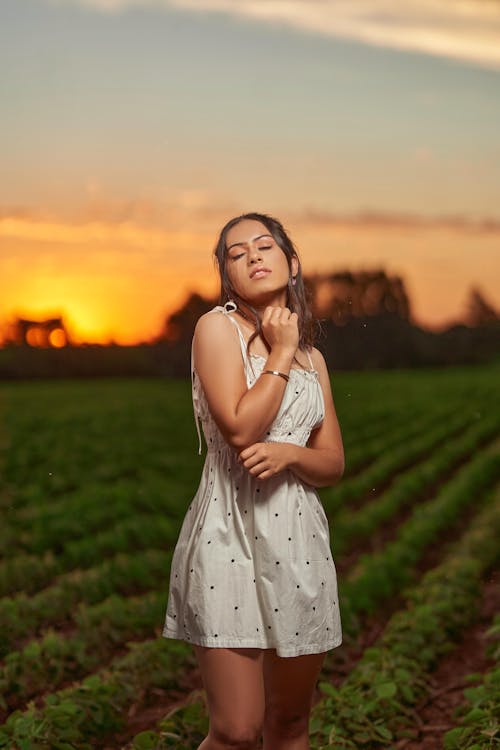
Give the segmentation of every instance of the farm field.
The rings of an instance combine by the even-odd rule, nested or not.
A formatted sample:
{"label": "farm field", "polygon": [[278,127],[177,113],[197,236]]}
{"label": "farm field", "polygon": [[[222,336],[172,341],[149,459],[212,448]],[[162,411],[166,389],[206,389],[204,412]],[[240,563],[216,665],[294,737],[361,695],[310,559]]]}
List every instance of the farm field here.
{"label": "farm field", "polygon": [[[0,382],[0,747],[12,750],[102,750],[195,749],[209,729],[200,675],[189,643],[160,637],[167,601],[171,556],[184,515],[198,485],[204,457],[198,455],[189,378],[90,379]],[[332,550],[338,576],[344,643],[328,653],[316,691],[310,725],[312,749],[398,748],[408,750],[491,748],[500,746],[500,543],[500,451],[499,366],[333,373],[333,393],[345,446],[346,470],[338,486],[318,490],[330,523]]]}

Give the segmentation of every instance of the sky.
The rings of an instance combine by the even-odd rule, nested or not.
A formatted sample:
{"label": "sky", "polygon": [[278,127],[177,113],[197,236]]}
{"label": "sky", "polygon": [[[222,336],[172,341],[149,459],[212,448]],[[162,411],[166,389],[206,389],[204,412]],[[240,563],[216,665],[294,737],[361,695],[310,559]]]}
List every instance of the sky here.
{"label": "sky", "polygon": [[228,219],[249,210],[277,216],[298,248],[304,273],[384,269],[405,282],[415,323],[437,330],[464,317],[470,287],[479,287],[488,301],[500,310],[500,4],[494,0],[163,0],[2,0],[0,7],[0,94],[3,105],[0,123],[0,333],[15,315],[40,320],[62,314],[73,341],[134,343],[158,334],[166,317],[193,291],[215,296],[219,288],[212,255],[219,232]]}

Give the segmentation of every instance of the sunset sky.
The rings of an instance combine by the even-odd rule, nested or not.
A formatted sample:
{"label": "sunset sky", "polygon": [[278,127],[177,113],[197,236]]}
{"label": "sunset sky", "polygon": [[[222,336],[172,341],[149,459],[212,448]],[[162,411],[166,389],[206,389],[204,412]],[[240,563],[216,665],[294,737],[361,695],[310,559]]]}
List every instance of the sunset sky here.
{"label": "sunset sky", "polygon": [[461,318],[470,286],[479,286],[488,301],[500,310],[500,3],[487,0],[93,0],[1,0],[0,11],[1,178],[0,183],[0,331],[16,315],[37,319],[62,314],[75,341],[132,343],[157,334],[165,318],[193,290],[212,295],[218,288],[211,254],[224,222],[245,210],[270,213],[282,221],[300,251],[304,272],[386,268],[387,273],[404,277],[415,319],[423,326],[438,327]]}

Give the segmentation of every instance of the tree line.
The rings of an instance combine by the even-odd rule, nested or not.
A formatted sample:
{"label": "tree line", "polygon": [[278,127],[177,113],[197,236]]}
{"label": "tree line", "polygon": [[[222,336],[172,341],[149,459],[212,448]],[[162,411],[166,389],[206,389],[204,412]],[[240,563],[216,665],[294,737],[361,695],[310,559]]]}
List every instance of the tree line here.
{"label": "tree line", "polygon": [[[498,361],[500,349],[500,314],[477,287],[470,288],[464,317],[438,332],[421,327],[414,320],[410,300],[403,279],[396,275],[390,276],[382,269],[370,271],[343,271],[305,276],[304,283],[311,308],[317,323],[317,347],[322,351],[330,370],[355,370],[450,366],[484,363]],[[85,344],[78,346],[73,345],[61,318],[35,322],[18,319],[11,328],[0,351],[0,379],[72,376],[137,375],[189,377],[191,339],[198,318],[220,302],[218,298],[210,298],[193,291],[181,306],[166,317],[158,333],[149,340],[135,346]]]}

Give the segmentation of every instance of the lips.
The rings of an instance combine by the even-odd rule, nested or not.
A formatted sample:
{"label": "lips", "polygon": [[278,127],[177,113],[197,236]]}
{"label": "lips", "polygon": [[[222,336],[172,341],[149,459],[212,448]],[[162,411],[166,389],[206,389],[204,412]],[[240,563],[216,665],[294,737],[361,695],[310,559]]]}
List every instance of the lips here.
{"label": "lips", "polygon": [[250,278],[254,278],[256,275],[258,279],[265,276],[269,273],[271,273],[270,269],[267,268],[262,266],[263,267],[258,267],[253,270],[250,275]]}

